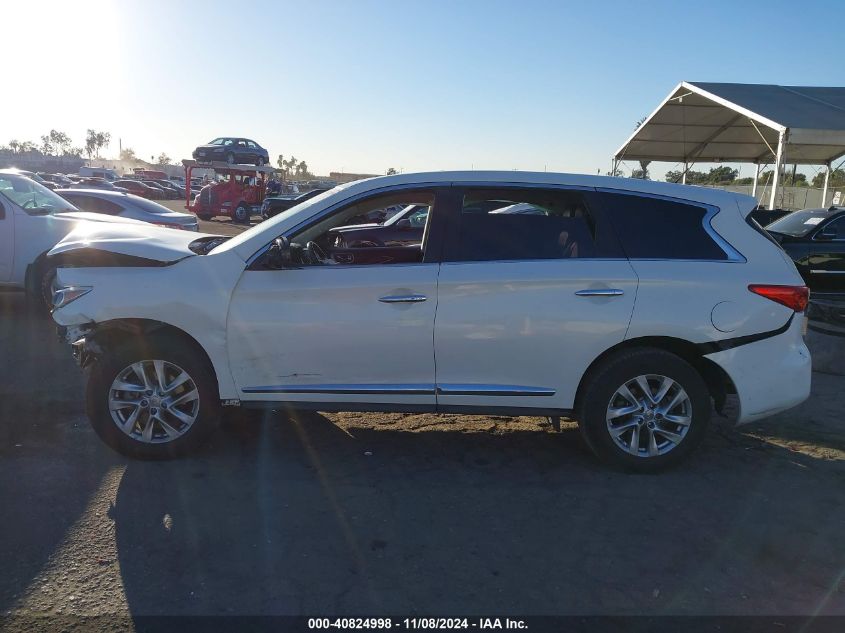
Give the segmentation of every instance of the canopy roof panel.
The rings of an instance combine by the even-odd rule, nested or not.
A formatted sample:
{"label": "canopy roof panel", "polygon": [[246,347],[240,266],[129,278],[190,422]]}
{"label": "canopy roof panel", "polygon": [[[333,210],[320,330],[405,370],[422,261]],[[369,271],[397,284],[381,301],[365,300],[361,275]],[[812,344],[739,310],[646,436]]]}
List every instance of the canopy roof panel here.
{"label": "canopy roof panel", "polygon": [[780,132],[785,132],[784,163],[825,164],[845,154],[845,87],[803,87],[768,85],[692,82],[681,82],[614,155],[617,160],[638,160],[684,162],[738,162],[769,163],[774,161]]}

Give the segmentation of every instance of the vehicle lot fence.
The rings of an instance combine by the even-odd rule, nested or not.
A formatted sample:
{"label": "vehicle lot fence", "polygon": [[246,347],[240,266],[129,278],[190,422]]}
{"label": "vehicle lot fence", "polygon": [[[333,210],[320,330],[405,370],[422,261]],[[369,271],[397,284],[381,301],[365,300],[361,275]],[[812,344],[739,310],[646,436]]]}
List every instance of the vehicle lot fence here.
{"label": "vehicle lot fence", "polygon": [[[820,208],[831,205],[838,192],[840,204],[845,204],[845,187],[829,188],[824,202],[822,199],[823,189],[808,187],[784,187],[779,189],[776,207],[782,209],[795,210],[809,208]],[[767,206],[772,189],[760,185],[757,192],[757,200],[762,206]],[[715,187],[728,191],[750,195],[752,195],[752,185],[730,186],[721,186]]]}

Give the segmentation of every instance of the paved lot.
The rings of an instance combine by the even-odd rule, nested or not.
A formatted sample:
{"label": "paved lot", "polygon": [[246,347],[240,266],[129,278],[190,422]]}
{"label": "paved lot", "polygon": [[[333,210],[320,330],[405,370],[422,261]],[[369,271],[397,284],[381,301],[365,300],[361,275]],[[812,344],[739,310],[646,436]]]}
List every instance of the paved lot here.
{"label": "paved lot", "polygon": [[572,425],[555,435],[542,420],[458,416],[268,413],[262,422],[231,419],[206,450],[190,458],[168,463],[130,462],[110,452],[91,432],[82,409],[82,378],[65,347],[54,339],[51,321],[27,314],[21,294],[0,292],[0,509],[0,613],[127,614],[453,614],[845,614],[845,449],[843,377],[815,373],[813,399],[801,408],[737,432],[726,419],[715,418],[705,445],[685,467],[657,476],[632,476],[606,470],[590,456]]}

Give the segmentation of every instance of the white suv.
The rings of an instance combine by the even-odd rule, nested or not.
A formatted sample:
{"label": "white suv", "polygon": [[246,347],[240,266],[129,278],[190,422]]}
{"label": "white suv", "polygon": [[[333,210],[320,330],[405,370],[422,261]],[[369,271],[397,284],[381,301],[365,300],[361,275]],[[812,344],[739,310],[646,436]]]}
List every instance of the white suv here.
{"label": "white suv", "polygon": [[[801,335],[808,292],[792,262],[763,231],[745,219],[756,203],[752,198],[718,190],[644,181],[560,174],[505,172],[438,172],[381,177],[337,187],[232,238],[106,224],[67,238],[47,258],[60,269],[54,314],[84,367],[90,366],[86,404],[94,428],[107,444],[127,455],[151,459],[179,454],[198,444],[215,426],[223,405],[336,410],[487,413],[577,418],[588,445],[606,461],[633,470],[655,470],[683,459],[701,440],[714,404],[720,410],[728,393],[738,394],[740,423],[762,418],[802,402],[810,394],[810,357]],[[329,239],[330,231],[400,203],[426,206],[429,211],[421,243],[350,248]],[[114,264],[86,267],[93,251],[113,253]]]}

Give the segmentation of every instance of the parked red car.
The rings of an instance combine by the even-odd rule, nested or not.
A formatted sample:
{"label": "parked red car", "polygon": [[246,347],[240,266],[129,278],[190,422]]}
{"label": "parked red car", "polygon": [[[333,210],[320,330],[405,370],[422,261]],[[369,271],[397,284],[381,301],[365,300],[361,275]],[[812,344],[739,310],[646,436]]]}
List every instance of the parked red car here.
{"label": "parked red car", "polygon": [[127,180],[118,180],[113,183],[116,187],[121,187],[127,190],[131,193],[151,200],[158,200],[165,199],[165,193],[159,189],[151,187],[139,181],[126,179]]}

